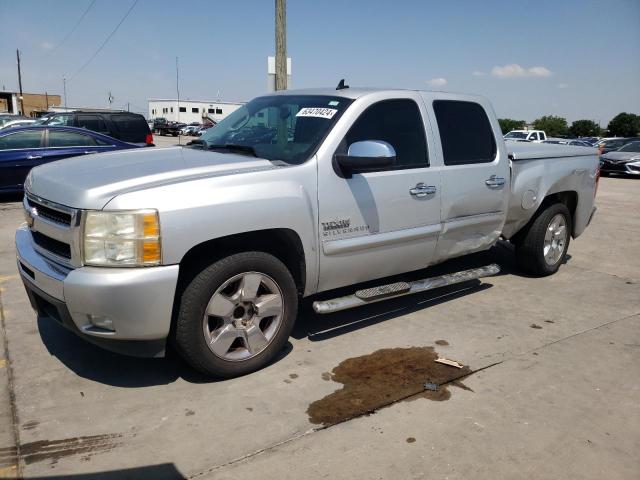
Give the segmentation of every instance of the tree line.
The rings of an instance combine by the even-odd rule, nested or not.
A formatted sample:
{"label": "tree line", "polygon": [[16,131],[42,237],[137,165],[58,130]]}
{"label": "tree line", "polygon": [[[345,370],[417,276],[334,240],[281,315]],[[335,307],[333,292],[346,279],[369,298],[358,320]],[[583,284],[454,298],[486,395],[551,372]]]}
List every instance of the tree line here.
{"label": "tree line", "polygon": [[[602,129],[596,122],[586,119],[576,120],[569,126],[565,118],[556,116],[548,115],[540,117],[533,122],[534,129],[545,131],[548,137],[565,137],[569,136],[578,137],[601,136],[632,137],[640,135],[640,115],[623,112],[615,116],[609,123],[606,129]],[[524,120],[517,120],[506,118],[498,120],[504,135],[512,130],[523,129],[526,123]]]}

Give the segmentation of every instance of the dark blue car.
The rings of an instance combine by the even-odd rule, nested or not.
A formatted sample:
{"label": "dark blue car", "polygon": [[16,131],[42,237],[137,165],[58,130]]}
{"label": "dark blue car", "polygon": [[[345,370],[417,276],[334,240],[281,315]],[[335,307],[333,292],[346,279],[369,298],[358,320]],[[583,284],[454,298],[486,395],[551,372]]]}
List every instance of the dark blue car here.
{"label": "dark blue car", "polygon": [[0,193],[9,193],[22,192],[24,182],[31,168],[46,163],[70,157],[124,149],[139,148],[138,145],[130,144],[83,128],[40,125],[42,126],[17,127],[0,130]]}

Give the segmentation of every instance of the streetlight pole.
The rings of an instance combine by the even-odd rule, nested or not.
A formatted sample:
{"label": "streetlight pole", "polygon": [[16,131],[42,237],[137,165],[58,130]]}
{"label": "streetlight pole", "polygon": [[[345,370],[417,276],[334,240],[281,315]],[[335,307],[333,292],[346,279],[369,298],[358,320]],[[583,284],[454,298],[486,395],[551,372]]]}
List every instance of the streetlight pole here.
{"label": "streetlight pole", "polygon": [[275,0],[275,30],[276,56],[275,60],[276,66],[275,89],[278,90],[283,90],[287,89],[287,64],[286,41],[286,0]]}

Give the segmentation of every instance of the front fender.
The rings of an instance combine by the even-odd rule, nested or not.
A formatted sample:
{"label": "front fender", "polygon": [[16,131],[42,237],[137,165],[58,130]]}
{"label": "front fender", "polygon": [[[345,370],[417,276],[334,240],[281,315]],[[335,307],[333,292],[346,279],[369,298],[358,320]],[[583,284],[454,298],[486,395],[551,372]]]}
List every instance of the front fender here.
{"label": "front fender", "polygon": [[302,243],[306,266],[306,294],[317,287],[318,265],[318,253],[316,173],[315,162],[311,161],[303,165],[278,168],[272,170],[242,173],[219,177],[199,179],[132,192],[117,196],[104,209],[127,209],[154,208],[159,211],[161,231],[163,265],[178,264],[187,252],[195,246],[208,241],[232,235],[261,230],[280,228],[290,229],[297,233]]}

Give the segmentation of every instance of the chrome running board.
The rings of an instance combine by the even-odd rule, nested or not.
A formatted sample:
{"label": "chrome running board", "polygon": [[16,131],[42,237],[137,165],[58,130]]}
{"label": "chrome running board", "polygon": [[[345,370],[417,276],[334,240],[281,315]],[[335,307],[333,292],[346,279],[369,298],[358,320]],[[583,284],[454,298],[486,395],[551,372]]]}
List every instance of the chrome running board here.
{"label": "chrome running board", "polygon": [[328,300],[313,302],[313,308],[316,313],[323,314],[336,312],[402,296],[418,293],[494,275],[500,273],[500,267],[496,264],[491,264],[486,266],[454,273],[408,282],[400,282],[356,291],[355,294]]}

